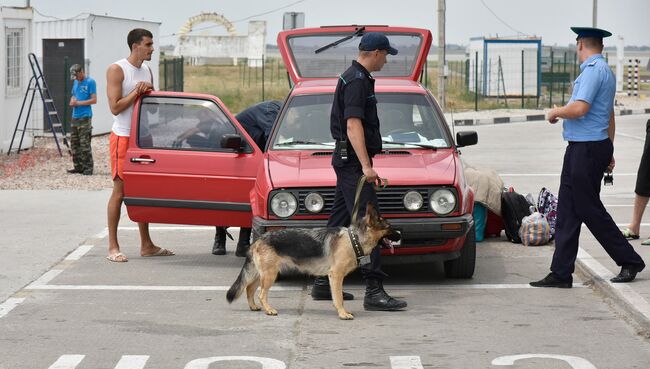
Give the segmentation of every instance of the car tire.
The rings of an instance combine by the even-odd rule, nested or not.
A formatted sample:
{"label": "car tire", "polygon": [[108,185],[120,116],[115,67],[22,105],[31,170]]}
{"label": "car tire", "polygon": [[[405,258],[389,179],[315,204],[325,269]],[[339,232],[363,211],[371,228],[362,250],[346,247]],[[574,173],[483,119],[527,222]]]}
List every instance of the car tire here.
{"label": "car tire", "polygon": [[472,226],[469,230],[467,235],[459,258],[451,260],[445,261],[444,264],[445,273],[448,278],[454,278],[467,279],[472,278],[475,270],[476,250],[476,245],[475,226]]}

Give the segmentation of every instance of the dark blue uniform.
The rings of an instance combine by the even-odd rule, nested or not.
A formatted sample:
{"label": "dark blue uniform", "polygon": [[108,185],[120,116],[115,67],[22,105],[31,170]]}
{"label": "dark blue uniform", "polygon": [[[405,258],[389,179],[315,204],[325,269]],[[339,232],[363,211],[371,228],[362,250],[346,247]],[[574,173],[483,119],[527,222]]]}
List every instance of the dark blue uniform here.
{"label": "dark blue uniform", "polygon": [[[333,155],[332,164],[337,176],[337,182],[333,207],[328,222],[327,227],[346,227],[350,225],[357,183],[359,179],[363,174],[362,167],[347,137],[347,119],[352,118],[358,118],[362,121],[367,152],[372,161],[372,157],[382,150],[382,145],[377,112],[377,102],[374,91],[375,80],[365,68],[357,61],[353,61],[351,66],[340,76],[336,89],[330,119],[330,128],[332,137],[338,141],[345,139],[347,143],[348,159],[342,161],[339,155]],[[382,279],[386,275],[381,271],[380,254],[380,248],[376,247],[371,254],[371,263],[360,268],[364,279]],[[376,209],[380,209],[374,188],[366,182],[359,197],[359,212],[358,217],[364,217],[366,204],[371,201]]]}
{"label": "dark blue uniform", "polygon": [[584,101],[590,105],[588,113],[579,119],[564,119],[563,135],[568,144],[564,158],[559,193],[555,247],[551,270],[557,279],[566,282],[571,281],[578,250],[578,242],[582,223],[586,225],[617,265],[641,270],[646,265],[620,231],[600,200],[600,186],[603,176],[613,156],[613,145],[607,133],[615,92],[615,80],[614,75],[601,54],[596,54],[584,61],[580,67],[581,73],[575,81],[573,94],[569,103],[576,101]]}

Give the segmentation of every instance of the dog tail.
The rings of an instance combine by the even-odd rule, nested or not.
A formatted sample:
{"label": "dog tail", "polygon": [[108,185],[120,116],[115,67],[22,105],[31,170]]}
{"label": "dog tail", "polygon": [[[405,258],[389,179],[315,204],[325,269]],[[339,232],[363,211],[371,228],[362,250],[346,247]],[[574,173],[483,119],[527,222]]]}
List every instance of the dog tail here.
{"label": "dog tail", "polygon": [[233,284],[228,291],[226,297],[228,302],[231,303],[240,296],[245,289],[257,276],[257,270],[249,254],[248,256],[247,254],[245,262],[237,278]]}

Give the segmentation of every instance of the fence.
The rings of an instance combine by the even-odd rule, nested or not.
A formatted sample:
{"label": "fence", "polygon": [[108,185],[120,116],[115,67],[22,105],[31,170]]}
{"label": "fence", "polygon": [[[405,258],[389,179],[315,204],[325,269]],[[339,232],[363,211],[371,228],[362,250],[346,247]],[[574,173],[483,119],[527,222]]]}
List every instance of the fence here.
{"label": "fence", "polygon": [[283,87],[291,85],[286,68],[281,59],[277,58],[265,58],[258,59],[250,59],[238,62],[240,87],[251,88],[257,87],[261,88],[261,100],[265,100],[266,96],[266,88],[281,86]]}
{"label": "fence", "polygon": [[178,58],[169,58],[161,59],[160,64],[159,72],[161,75],[159,81],[160,84],[159,89],[165,91],[173,91],[180,92],[184,91],[184,57]]}

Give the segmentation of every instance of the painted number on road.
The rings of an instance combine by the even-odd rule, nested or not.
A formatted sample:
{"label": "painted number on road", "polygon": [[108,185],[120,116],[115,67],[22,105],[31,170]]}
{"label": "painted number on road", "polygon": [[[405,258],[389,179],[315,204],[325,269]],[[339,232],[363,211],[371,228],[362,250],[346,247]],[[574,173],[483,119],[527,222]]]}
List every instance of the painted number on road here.
{"label": "painted number on road", "polygon": [[567,363],[574,369],[597,369],[595,366],[585,359],[579,357],[563,355],[535,354],[523,354],[521,355],[504,356],[496,358],[492,361],[492,365],[499,366],[512,366],[516,361],[529,359],[533,358],[537,358],[552,359],[563,361]]}

